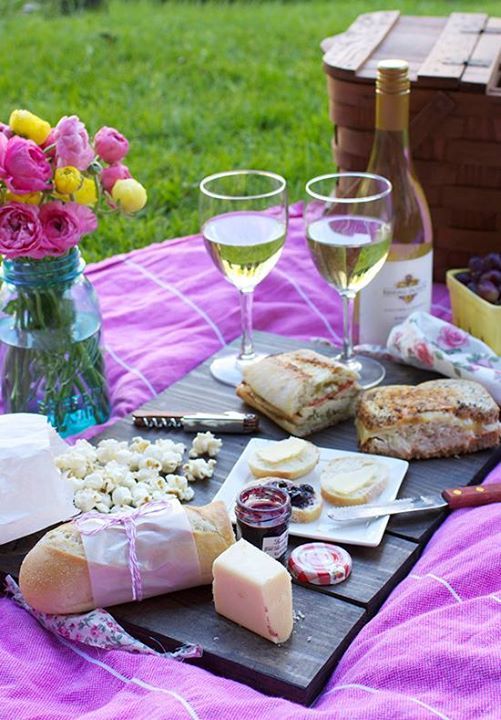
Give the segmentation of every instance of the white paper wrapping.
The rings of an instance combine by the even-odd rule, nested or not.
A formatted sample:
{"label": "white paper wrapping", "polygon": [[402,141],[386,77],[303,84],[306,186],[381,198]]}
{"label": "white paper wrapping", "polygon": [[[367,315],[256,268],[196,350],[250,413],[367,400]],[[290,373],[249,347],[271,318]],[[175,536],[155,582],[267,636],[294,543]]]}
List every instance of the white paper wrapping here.
{"label": "white paper wrapping", "polygon": [[54,458],[67,451],[68,447],[48,422],[46,417],[32,414],[17,413],[0,416],[0,544],[19,538],[70,518],[78,512],[73,503],[74,489],[55,465]]}
{"label": "white paper wrapping", "polygon": [[[93,598],[97,607],[104,607],[199,585],[202,579],[196,546],[188,517],[184,509],[175,497],[164,502],[146,504],[136,511],[105,515],[97,513],[88,513],[78,518],[76,522],[81,533],[90,576]],[[131,548],[130,533],[131,525],[134,525],[133,545]],[[134,565],[141,576],[134,581]],[[139,592],[134,592],[134,584],[139,587]]]}

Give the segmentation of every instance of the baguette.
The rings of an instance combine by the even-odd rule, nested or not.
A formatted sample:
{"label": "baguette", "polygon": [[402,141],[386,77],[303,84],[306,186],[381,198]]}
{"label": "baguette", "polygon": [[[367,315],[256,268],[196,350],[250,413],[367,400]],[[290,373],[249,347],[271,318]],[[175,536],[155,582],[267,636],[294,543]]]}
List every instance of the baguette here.
{"label": "baguette", "polygon": [[[96,607],[92,594],[90,576],[80,533],[74,523],[66,523],[46,533],[26,556],[21,566],[19,580],[20,588],[26,600],[35,610],[55,614],[69,614],[85,612]],[[223,502],[216,501],[202,507],[194,507],[186,506],[184,509],[190,522],[197,551],[202,579],[200,584],[210,584],[213,578],[212,567],[214,559],[235,541],[231,524]],[[158,552],[163,551],[160,545]]]}
{"label": "baguette", "polygon": [[[309,473],[317,465],[319,458],[319,451],[317,447],[308,441],[296,438],[291,438],[270,443],[263,448],[256,450],[249,459],[249,467],[253,475],[258,478],[272,476],[292,480],[299,478]],[[283,450],[283,457],[277,461],[272,462],[261,454],[274,449],[279,452],[284,448],[290,448],[289,456],[287,450]]]}

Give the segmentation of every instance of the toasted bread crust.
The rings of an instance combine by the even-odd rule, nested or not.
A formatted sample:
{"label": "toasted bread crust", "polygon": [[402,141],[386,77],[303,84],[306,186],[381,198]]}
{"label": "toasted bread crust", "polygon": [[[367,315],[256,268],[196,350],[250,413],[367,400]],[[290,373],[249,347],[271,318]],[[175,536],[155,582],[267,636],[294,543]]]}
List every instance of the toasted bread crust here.
{"label": "toasted bread crust", "polygon": [[497,421],[499,416],[498,406],[487,391],[479,383],[463,380],[445,379],[425,382],[417,386],[397,385],[374,388],[363,393],[358,400],[356,411],[357,419],[369,430],[382,429],[404,424],[420,422],[420,414],[425,413],[447,413],[462,419],[469,419],[475,422],[489,424]]}

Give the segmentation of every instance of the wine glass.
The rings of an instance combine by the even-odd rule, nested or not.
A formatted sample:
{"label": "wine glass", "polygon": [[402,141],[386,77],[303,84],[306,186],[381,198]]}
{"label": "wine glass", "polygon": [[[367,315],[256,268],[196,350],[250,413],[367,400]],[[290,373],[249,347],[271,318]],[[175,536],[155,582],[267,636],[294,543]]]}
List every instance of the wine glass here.
{"label": "wine glass", "polygon": [[241,311],[242,335],[240,352],[217,358],[213,361],[210,368],[214,377],[224,383],[236,386],[242,381],[242,370],[246,365],[263,357],[255,352],[252,340],[252,304],[254,288],[268,275],[279,259],[285,241],[288,216],[286,182],[284,178],[271,172],[252,170],[236,170],[215,174],[205,178],[200,184],[200,216],[202,232],[207,250],[215,265],[225,278],[239,290]]}
{"label": "wine glass", "polygon": [[356,172],[324,174],[311,180],[305,185],[308,199],[305,214],[307,238],[312,258],[317,269],[324,279],[338,291],[343,301],[343,350],[336,359],[359,373],[361,387],[368,388],[377,385],[385,377],[385,369],[380,363],[368,357],[355,355],[353,351],[353,302],[357,293],[373,279],[382,267],[388,255],[392,238],[392,184],[385,178],[375,174]]}

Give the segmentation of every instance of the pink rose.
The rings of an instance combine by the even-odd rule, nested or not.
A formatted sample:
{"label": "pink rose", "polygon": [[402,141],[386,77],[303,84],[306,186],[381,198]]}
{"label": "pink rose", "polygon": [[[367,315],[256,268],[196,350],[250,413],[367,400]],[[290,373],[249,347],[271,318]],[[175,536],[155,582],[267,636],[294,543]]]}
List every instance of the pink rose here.
{"label": "pink rose", "polygon": [[55,130],[55,136],[57,160],[58,167],[71,166],[75,167],[81,171],[86,170],[94,158],[94,151],[90,145],[87,131],[84,125],[76,115],[71,116],[64,116],[58,123]]}
{"label": "pink rose", "polygon": [[111,164],[119,161],[123,159],[129,150],[129,144],[126,138],[114,128],[103,126],[96,134],[94,140],[94,146],[97,154],[106,162]]}
{"label": "pink rose", "polygon": [[104,189],[110,194],[116,181],[123,179],[128,179],[132,177],[128,167],[120,163],[116,163],[104,168],[101,173],[101,182]]}
{"label": "pink rose", "polygon": [[16,136],[8,140],[3,156],[2,167],[2,173],[8,188],[11,192],[18,194],[26,194],[34,192],[47,190],[51,188],[52,169],[43,152],[33,141]]}
{"label": "pink rose", "polygon": [[0,253],[8,258],[28,257],[38,259],[44,257],[45,253],[41,246],[43,236],[38,207],[18,202],[10,202],[0,207]]}
{"label": "pink rose", "polygon": [[433,356],[425,342],[419,342],[414,346],[413,351],[418,360],[425,365],[429,367],[433,367]]}
{"label": "pink rose", "polygon": [[72,210],[72,208],[59,201],[52,201],[41,206],[40,211],[40,221],[42,225],[43,233],[43,245],[46,255],[60,255],[78,243],[81,235],[80,224],[79,218]]}
{"label": "pink rose", "polygon": [[468,340],[468,336],[462,331],[455,327],[449,326],[443,326],[441,329],[437,339],[438,344],[443,348],[450,349],[462,347]]}
{"label": "pink rose", "polygon": [[77,218],[80,228],[80,234],[83,235],[93,232],[97,229],[98,224],[96,216],[92,210],[88,207],[75,202],[76,203],[66,203],[65,207]]}
{"label": "pink rose", "polygon": [[4,177],[5,175],[4,162],[5,154],[7,147],[8,143],[8,139],[6,135],[0,133],[0,177]]}
{"label": "pink rose", "polygon": [[13,133],[10,127],[0,122],[0,134],[2,134],[8,139],[13,136]]}

